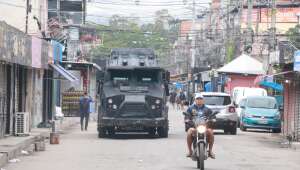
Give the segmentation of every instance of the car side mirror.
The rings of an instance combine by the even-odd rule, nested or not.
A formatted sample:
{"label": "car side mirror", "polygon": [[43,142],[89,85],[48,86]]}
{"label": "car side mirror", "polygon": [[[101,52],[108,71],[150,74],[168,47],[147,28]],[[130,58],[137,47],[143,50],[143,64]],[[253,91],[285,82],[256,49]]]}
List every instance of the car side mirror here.
{"label": "car side mirror", "polygon": [[240,106],[240,108],[245,109],[245,106]]}

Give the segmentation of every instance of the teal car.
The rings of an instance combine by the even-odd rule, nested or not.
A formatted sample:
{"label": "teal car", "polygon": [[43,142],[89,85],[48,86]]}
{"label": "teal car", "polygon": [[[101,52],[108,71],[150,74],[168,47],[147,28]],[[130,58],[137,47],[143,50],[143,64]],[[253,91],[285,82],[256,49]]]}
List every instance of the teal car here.
{"label": "teal car", "polygon": [[275,98],[274,97],[266,96],[249,96],[241,101],[240,104],[241,111],[240,122],[240,128],[242,131],[246,131],[248,129],[262,129],[271,130],[275,133],[280,133],[281,131],[281,117],[279,109],[279,107]]}

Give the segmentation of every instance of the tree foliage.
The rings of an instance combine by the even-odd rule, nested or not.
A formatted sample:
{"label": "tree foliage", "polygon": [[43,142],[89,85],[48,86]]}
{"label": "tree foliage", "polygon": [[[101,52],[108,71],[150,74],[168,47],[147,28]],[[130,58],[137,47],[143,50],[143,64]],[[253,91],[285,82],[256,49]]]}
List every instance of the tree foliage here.
{"label": "tree foliage", "polygon": [[288,37],[291,42],[299,49],[300,49],[300,26],[299,24],[297,25],[293,28],[290,28],[287,32]]}
{"label": "tree foliage", "polygon": [[116,15],[111,17],[108,26],[98,25],[97,30],[103,42],[103,45],[98,46],[91,51],[91,55],[94,57],[103,57],[108,56],[112,48],[151,48],[155,50],[157,54],[160,58],[165,58],[168,54],[168,52],[172,45],[175,41],[178,35],[179,25],[177,21],[172,17],[169,14],[167,10],[161,10],[156,12],[155,22],[141,25],[138,24],[138,19],[133,20],[128,18]]}

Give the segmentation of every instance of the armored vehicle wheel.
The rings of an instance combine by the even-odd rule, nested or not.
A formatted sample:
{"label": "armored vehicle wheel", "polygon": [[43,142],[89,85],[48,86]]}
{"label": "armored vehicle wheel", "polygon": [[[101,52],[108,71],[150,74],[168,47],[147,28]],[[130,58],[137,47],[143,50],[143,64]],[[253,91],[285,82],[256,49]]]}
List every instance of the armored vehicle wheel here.
{"label": "armored vehicle wheel", "polygon": [[236,127],[232,127],[230,132],[232,135],[236,135],[237,133],[237,128]]}
{"label": "armored vehicle wheel", "polygon": [[149,137],[155,137],[156,132],[156,128],[149,128],[148,131]]}
{"label": "armored vehicle wheel", "polygon": [[168,127],[159,127],[157,130],[159,136],[163,138],[167,138],[168,136]]}
{"label": "armored vehicle wheel", "polygon": [[108,134],[111,138],[112,137],[115,135],[115,130],[113,128],[109,128],[111,129],[108,129]]}
{"label": "armored vehicle wheel", "polygon": [[104,138],[106,135],[106,130],[102,128],[98,130],[98,137],[100,138]]}

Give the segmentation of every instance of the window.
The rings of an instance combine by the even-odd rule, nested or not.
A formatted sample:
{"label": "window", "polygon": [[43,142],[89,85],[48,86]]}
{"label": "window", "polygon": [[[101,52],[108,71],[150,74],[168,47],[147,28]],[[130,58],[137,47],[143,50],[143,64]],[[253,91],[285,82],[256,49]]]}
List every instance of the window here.
{"label": "window", "polygon": [[247,106],[251,108],[261,108],[272,109],[276,109],[277,107],[276,101],[275,99],[265,98],[249,98],[247,102]]}
{"label": "window", "polygon": [[114,71],[110,71],[111,77],[110,75],[110,80],[113,81],[117,81],[121,82],[123,81],[127,81],[127,82],[131,80],[131,71],[125,70],[112,70]]}
{"label": "window", "polygon": [[135,72],[137,77],[137,81],[141,83],[147,83],[154,82],[158,82],[158,73],[159,73],[158,71],[148,70],[139,70]]}
{"label": "window", "polygon": [[205,104],[210,105],[227,105],[231,104],[231,100],[229,96],[204,96],[204,98]]}

